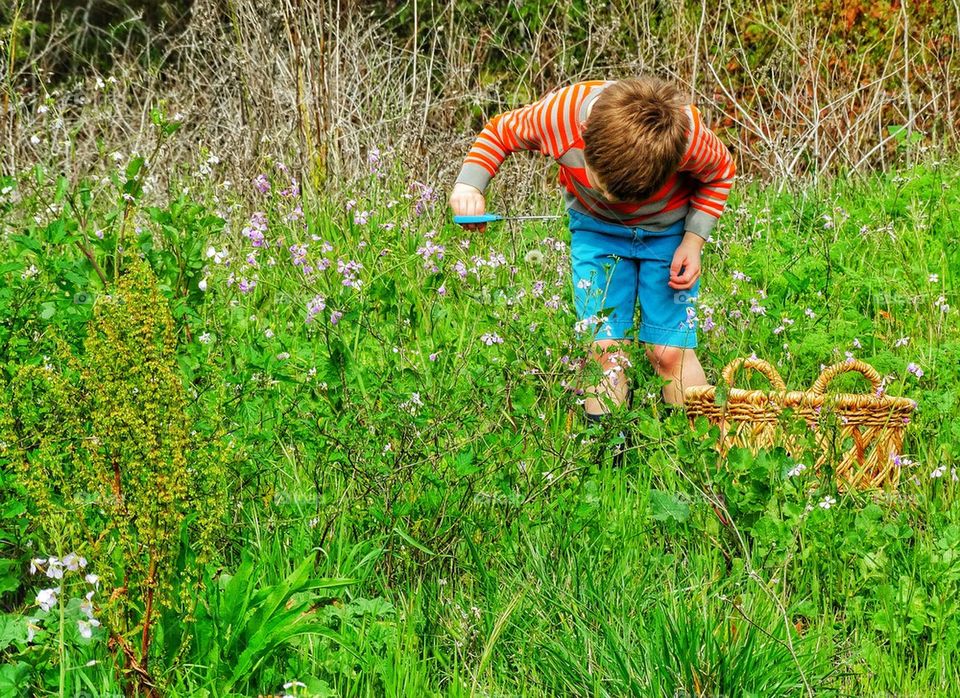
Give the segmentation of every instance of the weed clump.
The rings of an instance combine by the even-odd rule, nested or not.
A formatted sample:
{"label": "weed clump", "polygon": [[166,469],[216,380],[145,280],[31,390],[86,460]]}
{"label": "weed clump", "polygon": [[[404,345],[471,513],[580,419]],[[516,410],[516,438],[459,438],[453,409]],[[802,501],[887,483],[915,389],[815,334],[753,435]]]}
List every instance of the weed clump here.
{"label": "weed clump", "polygon": [[[147,263],[135,258],[110,294],[99,297],[81,353],[74,353],[60,340],[55,362],[22,367],[10,383],[2,427],[19,480],[28,495],[30,517],[54,550],[80,550],[99,568],[109,596],[105,609],[112,647],[123,652],[127,668],[136,667],[145,675],[150,649],[150,630],[156,606],[190,609],[191,584],[200,578],[198,571],[215,555],[218,530],[225,514],[225,475],[231,449],[223,444],[223,433],[205,434],[194,426],[176,359],[176,340],[172,316]],[[138,633],[141,645],[136,651],[127,640]]]}

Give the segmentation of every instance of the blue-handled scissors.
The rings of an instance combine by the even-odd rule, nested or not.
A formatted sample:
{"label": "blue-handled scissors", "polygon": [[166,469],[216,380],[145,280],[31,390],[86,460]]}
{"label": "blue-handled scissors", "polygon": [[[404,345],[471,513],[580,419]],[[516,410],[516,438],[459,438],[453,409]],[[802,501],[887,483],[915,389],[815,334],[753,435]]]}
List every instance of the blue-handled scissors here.
{"label": "blue-handled scissors", "polygon": [[481,215],[462,215],[453,217],[454,222],[461,225],[468,224],[474,224],[495,222],[507,220],[556,220],[561,218],[561,216],[555,215],[536,215],[514,216],[503,216],[495,214],[483,214]]}

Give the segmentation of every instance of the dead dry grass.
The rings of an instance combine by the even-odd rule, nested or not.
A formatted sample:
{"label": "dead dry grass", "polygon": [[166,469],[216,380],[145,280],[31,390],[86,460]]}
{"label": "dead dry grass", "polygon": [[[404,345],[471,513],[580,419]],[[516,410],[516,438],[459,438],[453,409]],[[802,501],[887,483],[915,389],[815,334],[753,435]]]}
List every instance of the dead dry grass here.
{"label": "dead dry grass", "polygon": [[[183,116],[183,129],[154,162],[153,176],[162,178],[207,150],[221,158],[227,177],[246,180],[269,160],[281,159],[299,172],[304,185],[336,190],[365,172],[371,147],[386,151],[414,178],[438,184],[449,183],[483,119],[529,100],[558,82],[652,71],[674,78],[688,90],[736,154],[740,172],[785,182],[842,171],[861,172],[888,165],[892,156],[912,159],[919,148],[934,147],[953,152],[958,124],[955,44],[914,23],[908,2],[873,45],[871,56],[886,51],[882,65],[862,59],[838,62],[829,41],[831,25],[812,20],[800,1],[767,8],[733,0],[659,3],[637,0],[606,7],[588,4],[579,32],[571,30],[572,0],[543,5],[535,27],[513,24],[504,11],[499,25],[468,26],[457,3],[421,8],[408,39],[391,30],[391,15],[341,0],[197,0],[177,36],[161,36],[129,18],[135,28],[114,48],[112,72],[101,75],[90,65],[72,82],[51,83],[43,65],[78,44],[77,16],[54,21],[43,41],[34,41],[31,60],[19,60],[8,30],[3,47],[6,68],[0,118],[4,169],[12,173],[40,159],[74,176],[97,171],[112,153],[144,152],[152,141],[149,113],[157,104]],[[505,207],[528,198],[533,187],[552,187],[549,179],[528,175],[550,169],[540,158],[517,159],[503,171]],[[506,76],[487,69],[492,54],[523,68]],[[960,26],[960,6],[952,0],[944,26]],[[890,125],[905,125],[907,147],[898,149]],[[28,18],[41,0],[18,0],[20,18]],[[522,38],[506,45],[496,38],[508,32]],[[81,31],[106,32],[104,27],[85,26]],[[588,56],[577,64],[570,55]]]}

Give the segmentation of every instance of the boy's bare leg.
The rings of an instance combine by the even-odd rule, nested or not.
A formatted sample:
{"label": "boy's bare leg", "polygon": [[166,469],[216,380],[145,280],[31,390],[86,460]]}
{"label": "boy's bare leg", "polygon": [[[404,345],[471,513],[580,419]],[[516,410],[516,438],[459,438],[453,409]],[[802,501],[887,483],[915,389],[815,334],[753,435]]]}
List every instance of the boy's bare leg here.
{"label": "boy's bare leg", "polygon": [[627,400],[629,395],[629,382],[627,370],[630,366],[629,359],[620,347],[629,344],[631,340],[617,340],[610,339],[593,341],[593,356],[600,364],[605,375],[598,384],[585,390],[586,398],[584,406],[587,413],[594,415],[606,414],[607,409],[600,397],[605,395],[617,406],[624,404]]}
{"label": "boy's bare leg", "polygon": [[647,345],[646,354],[658,374],[665,380],[670,381],[663,389],[663,396],[666,403],[676,405],[683,405],[683,390],[688,387],[708,384],[704,371],[694,350],[662,345]]}

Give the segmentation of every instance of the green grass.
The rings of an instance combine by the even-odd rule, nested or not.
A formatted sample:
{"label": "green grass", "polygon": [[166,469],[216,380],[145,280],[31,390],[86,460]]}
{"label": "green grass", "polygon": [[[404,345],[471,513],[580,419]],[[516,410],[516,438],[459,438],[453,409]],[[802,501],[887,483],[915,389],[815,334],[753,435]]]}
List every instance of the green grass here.
{"label": "green grass", "polygon": [[[176,581],[199,604],[189,616],[177,606],[158,612],[149,673],[169,695],[281,695],[286,681],[297,696],[657,696],[934,695],[959,684],[960,517],[955,506],[960,403],[959,170],[954,164],[932,164],[887,176],[781,193],[761,186],[739,186],[705,254],[700,313],[717,327],[701,334],[700,356],[712,380],[730,359],[755,353],[775,364],[791,388],[803,389],[848,350],[891,377],[887,391],[919,402],[902,450],[908,459],[898,494],[840,493],[826,477],[785,475],[793,464],[782,451],[718,459],[703,436],[656,399],[660,382],[636,352],[634,407],[618,419],[634,433],[625,468],[610,468],[606,434],[567,415],[580,409],[569,386],[588,347],[573,340],[567,230],[562,225],[498,226],[472,237],[447,222],[444,208],[398,176],[357,183],[351,207],[316,194],[282,197],[287,181],[271,172],[271,193],[229,192],[204,181],[183,181],[192,191],[143,201],[136,167],[108,183],[70,185],[38,170],[2,180],[0,272],[0,374],[6,384],[27,364],[67,370],[53,340],[63,338],[79,361],[95,302],[130,254],[145,254],[176,321],[178,365],[189,397],[192,427],[206,433],[222,427],[236,449],[226,482],[228,514],[217,537],[219,559],[202,566],[202,586]],[[109,544],[83,536],[56,541],[35,502],[24,497],[8,443],[1,455],[3,549],[0,696],[121,692],[106,625],[87,641],[44,616],[44,631],[28,644],[24,618],[41,615],[33,599],[51,580],[28,573],[29,558],[78,549],[103,581],[95,608],[105,613],[122,572]],[[266,213],[268,247],[256,248],[242,233],[254,211]],[[331,267],[305,278],[289,247],[306,243],[306,265],[329,259]],[[358,262],[359,289],[344,284],[337,260]],[[63,521],[79,511],[54,490]],[[720,522],[712,504],[723,493],[729,523]],[[192,542],[185,533],[180,565],[190,567]],[[308,303],[319,295],[325,306],[307,323]],[[859,391],[865,383],[847,375],[836,386]],[[229,268],[207,253],[210,247],[232,258]],[[256,287],[243,293],[237,284],[256,275]],[[838,500],[829,510],[817,506],[828,494]],[[243,261],[255,251],[258,270]],[[287,220],[299,204],[305,217]]]}

